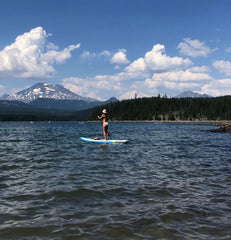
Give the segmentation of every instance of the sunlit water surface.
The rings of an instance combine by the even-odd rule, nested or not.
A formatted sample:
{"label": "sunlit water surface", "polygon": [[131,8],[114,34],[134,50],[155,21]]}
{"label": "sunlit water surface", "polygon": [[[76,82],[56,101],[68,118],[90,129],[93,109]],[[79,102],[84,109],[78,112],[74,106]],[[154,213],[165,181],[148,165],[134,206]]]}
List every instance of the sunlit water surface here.
{"label": "sunlit water surface", "polygon": [[0,123],[0,239],[15,239],[19,240],[44,239],[101,239],[113,240],[122,239],[231,239],[231,135],[227,133],[214,133],[207,131],[213,127],[204,125],[175,123],[110,123],[109,127],[111,137],[115,139],[130,139],[128,144],[98,144],[81,142],[79,136],[94,137],[102,137],[101,123],[80,123],[74,122],[50,123]]}

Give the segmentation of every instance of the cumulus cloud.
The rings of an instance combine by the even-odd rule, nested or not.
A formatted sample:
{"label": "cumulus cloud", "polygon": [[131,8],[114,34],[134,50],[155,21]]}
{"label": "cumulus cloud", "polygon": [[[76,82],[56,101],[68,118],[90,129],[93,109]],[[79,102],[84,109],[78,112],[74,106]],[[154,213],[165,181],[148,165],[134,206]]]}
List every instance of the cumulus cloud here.
{"label": "cumulus cloud", "polygon": [[201,84],[197,82],[179,82],[168,80],[164,81],[158,80],[154,80],[149,78],[145,80],[144,85],[149,88],[149,92],[152,88],[153,91],[158,92],[163,91],[161,90],[169,91],[169,89],[174,90],[177,92],[182,91],[187,89],[191,89],[200,88],[202,84]]}
{"label": "cumulus cloud", "polygon": [[[122,97],[130,94],[133,90],[137,92],[141,89],[144,79],[148,78],[154,73],[161,73],[165,72],[176,71],[184,68],[193,64],[189,59],[185,59],[180,57],[170,57],[165,54],[165,49],[164,45],[157,44],[153,46],[152,50],[147,52],[144,57],[139,58],[131,63],[125,67],[123,71],[113,75],[108,74],[106,75],[97,75],[93,77],[79,78],[65,78],[63,81],[63,85],[69,89],[81,95],[92,97],[94,96],[98,98],[100,97],[100,92],[106,92],[112,96],[113,93]],[[111,63],[119,64],[123,64],[128,63],[126,55],[126,50],[122,49],[112,56]],[[145,96],[146,91],[142,91],[139,95]],[[130,83],[137,79],[134,85]],[[86,56],[88,55],[86,52]]]}
{"label": "cumulus cloud", "polygon": [[192,72],[196,72],[198,73],[201,72],[199,73],[208,72],[210,71],[210,68],[207,66],[199,66],[201,67],[197,66],[193,66],[195,67],[191,67],[189,70]]}
{"label": "cumulus cloud", "polygon": [[55,63],[62,63],[71,57],[71,52],[76,49],[80,47],[81,44],[71,45],[66,48],[62,50],[58,50],[58,46],[57,46],[52,43],[47,42],[47,39],[50,35],[41,27],[37,27],[30,30],[30,31],[18,36],[15,40],[15,42],[10,45],[5,47],[0,53],[0,77],[37,78],[48,78],[52,76],[55,72],[53,65]]}
{"label": "cumulus cloud", "polygon": [[150,90],[148,92],[152,91],[156,93],[165,91],[166,93],[171,92],[179,93],[179,91],[188,90],[190,89],[195,90],[200,90],[202,86],[206,83],[210,82],[213,79],[208,74],[204,73],[197,72],[193,72],[189,69],[188,69],[184,71],[175,71],[160,73],[154,73],[152,77],[153,78],[147,78],[144,82],[144,87],[145,87]]}
{"label": "cumulus cloud", "polygon": [[53,50],[47,52],[43,54],[42,53],[41,59],[46,62],[52,64],[55,62],[58,63],[62,63],[66,61],[66,59],[70,58],[71,56],[71,52],[76,49],[80,47],[80,44],[76,44],[78,45],[71,45],[61,51],[57,51]]}
{"label": "cumulus cloud", "polygon": [[165,46],[163,45],[158,44],[153,46],[152,50],[146,53],[144,57],[145,58],[140,58],[131,63],[130,65],[125,68],[125,71],[130,72],[138,73],[143,72],[150,72],[148,73],[157,72],[162,72],[169,71],[175,69],[179,69],[187,67],[193,64],[190,59],[184,59],[180,57],[170,57],[165,54]]}
{"label": "cumulus cloud", "polygon": [[142,79],[148,76],[148,75],[143,73],[138,76],[137,74],[125,72],[119,72],[119,73],[112,75],[97,75],[92,77],[88,77],[82,78],[74,77],[66,78],[62,80],[64,87],[65,87],[76,93],[80,95],[94,98],[104,100],[110,98],[111,96],[115,96],[118,97],[123,95],[126,96],[124,94],[129,91],[130,92],[132,87],[131,86],[129,82],[129,81],[133,81],[134,79],[139,77]]}
{"label": "cumulus cloud", "polygon": [[92,52],[92,53],[88,51],[84,51],[81,55],[82,60],[83,59],[87,59],[96,57],[96,53]]}
{"label": "cumulus cloud", "polygon": [[203,94],[205,93],[214,96],[220,96],[231,95],[231,87],[230,89],[231,83],[231,79],[221,79],[215,80],[215,79],[209,83],[202,86],[200,93]]}
{"label": "cumulus cloud", "polygon": [[[140,97],[149,96],[153,96],[159,94],[164,89],[172,89],[176,88],[178,90],[197,89],[199,90],[205,83],[205,81],[208,82],[212,79],[208,74],[202,73],[194,73],[189,70],[183,71],[170,72],[160,73],[154,73],[151,79],[148,74],[140,75],[141,79],[139,79],[137,75],[133,75],[133,73],[120,72],[120,73],[113,75],[98,75],[93,77],[79,78],[69,78],[63,79],[63,85],[67,88],[76,93],[84,96],[91,97],[99,99],[105,98],[106,97],[100,95],[103,92],[108,94],[106,98],[114,96],[119,97],[118,99],[133,98],[136,92]],[[136,82],[132,80],[137,79]]]}
{"label": "cumulus cloud", "polygon": [[161,73],[156,73],[154,74],[152,79],[154,80],[163,81],[168,81],[183,82],[192,81],[211,80],[212,78],[207,74],[203,73],[193,72],[188,69],[189,70],[183,71],[176,71]]}
{"label": "cumulus cloud", "polygon": [[128,61],[126,54],[126,50],[124,49],[122,49],[120,50],[112,56],[111,60],[109,61],[113,64],[116,64],[117,69],[118,68],[123,65],[125,65],[129,63],[129,59]]}
{"label": "cumulus cloud", "polygon": [[60,48],[58,46],[50,42],[48,42],[46,48],[47,46],[47,50],[57,50]]}
{"label": "cumulus cloud", "polygon": [[100,51],[99,56],[109,57],[113,54],[109,51],[107,50],[105,50],[101,52]]}
{"label": "cumulus cloud", "polygon": [[227,76],[231,76],[231,62],[227,61],[223,61],[221,60],[219,61],[215,61],[213,64],[213,66],[221,72],[227,75]]}
{"label": "cumulus cloud", "polygon": [[157,44],[153,46],[152,50],[147,52],[143,57],[138,58],[125,67],[124,70],[116,74],[98,75],[92,77],[80,78],[67,78],[63,80],[63,85],[69,89],[81,95],[101,99],[106,99],[112,96],[120,97],[118,99],[133,98],[136,92],[140,97],[147,96],[156,96],[160,93],[161,94],[165,93],[172,96],[177,95],[181,91],[187,90],[200,91],[207,88],[211,94],[214,83],[211,85],[214,80],[209,74],[210,70],[209,66],[192,66],[193,62],[187,58],[177,57],[171,57],[166,55],[164,45]]}
{"label": "cumulus cloud", "polygon": [[[116,92],[120,92],[121,90],[121,84],[122,83],[118,82],[115,84],[112,83],[110,78],[108,78],[104,76],[96,76],[94,77],[79,78],[75,77],[66,78],[62,80],[64,87],[80,95],[97,99],[104,100],[107,98],[111,97]],[[102,93],[103,92],[104,92],[108,94],[105,99],[105,93],[103,96]]]}
{"label": "cumulus cloud", "polygon": [[199,40],[192,40],[189,38],[185,38],[184,41],[179,44],[177,48],[180,49],[180,54],[192,57],[204,57],[211,53],[213,50],[206,46],[204,42],[200,42]]}
{"label": "cumulus cloud", "polygon": [[134,73],[139,75],[141,73],[145,72],[146,68],[145,61],[144,63],[144,58],[138,58],[137,60],[133,61],[130,65],[125,68],[126,73],[127,72]]}

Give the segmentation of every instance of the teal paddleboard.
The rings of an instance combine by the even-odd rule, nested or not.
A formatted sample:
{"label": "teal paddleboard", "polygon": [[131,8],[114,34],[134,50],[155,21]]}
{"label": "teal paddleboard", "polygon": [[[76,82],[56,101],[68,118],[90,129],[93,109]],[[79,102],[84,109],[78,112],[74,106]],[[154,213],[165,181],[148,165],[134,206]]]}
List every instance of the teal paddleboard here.
{"label": "teal paddleboard", "polygon": [[97,139],[84,137],[80,137],[80,139],[86,142],[102,143],[126,143],[130,140],[111,140]]}

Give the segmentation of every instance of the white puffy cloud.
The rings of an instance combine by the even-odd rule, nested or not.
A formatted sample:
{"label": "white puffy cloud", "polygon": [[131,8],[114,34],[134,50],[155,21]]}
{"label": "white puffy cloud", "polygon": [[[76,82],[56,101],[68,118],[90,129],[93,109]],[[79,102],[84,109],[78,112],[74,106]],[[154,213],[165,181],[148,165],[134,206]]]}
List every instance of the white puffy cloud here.
{"label": "white puffy cloud", "polygon": [[[139,85],[139,89],[147,89],[146,92],[153,95],[154,92],[156,96],[159,93],[165,93],[172,96],[175,94],[177,94],[181,91],[188,90],[200,90],[203,85],[204,87],[204,84],[208,83],[212,80],[211,76],[205,73],[201,72],[192,72],[191,68],[184,71],[173,71],[161,73],[154,73],[152,77],[153,78],[148,78],[143,82],[143,86]],[[199,67],[193,69],[194,71],[199,70],[201,71],[206,69]]]}
{"label": "white puffy cloud", "polygon": [[129,90],[126,92],[125,92],[121,95],[119,97],[120,100],[129,99],[133,99],[137,97],[137,98],[142,97],[147,97],[147,93],[146,95],[145,93],[141,91],[136,87],[135,90]]}
{"label": "white puffy cloud", "polygon": [[204,42],[200,42],[199,40],[192,40],[189,38],[185,38],[184,41],[179,44],[177,48],[180,49],[180,53],[183,55],[189,56],[192,57],[199,57],[203,56],[204,57],[211,53],[213,50],[206,46]]}
{"label": "white puffy cloud", "polygon": [[71,52],[76,49],[80,47],[81,44],[71,45],[64,49],[59,51],[57,46],[52,43],[47,42],[47,39],[50,35],[41,27],[37,27],[30,30],[30,31],[18,36],[15,40],[15,42],[10,45],[5,47],[0,53],[0,77],[33,78],[48,78],[52,76],[55,72],[53,65],[55,63],[62,63],[66,60],[71,57]]}
{"label": "white puffy cloud", "polygon": [[[106,100],[106,99],[111,97],[116,92],[120,92],[121,90],[121,84],[122,83],[118,82],[114,85],[111,79],[104,76],[100,76],[82,78],[72,77],[63,79],[63,86],[68,89],[82,96],[84,96],[102,100]],[[108,96],[102,95],[102,91],[108,94]]]}
{"label": "white puffy cloud", "polygon": [[123,94],[118,98],[122,99],[134,99],[137,94],[138,93],[134,90],[130,91],[129,91]]}
{"label": "white puffy cloud", "polygon": [[84,51],[81,55],[82,60],[83,59],[87,59],[92,58],[96,56],[96,53],[92,52],[92,53],[88,51]]}
{"label": "white puffy cloud", "polygon": [[213,66],[221,72],[226,74],[227,76],[231,76],[231,62],[227,61],[223,61],[221,60],[219,61],[215,61],[213,64]]}
{"label": "white puffy cloud", "polygon": [[71,52],[76,49],[80,47],[80,44],[76,44],[78,45],[71,45],[61,51],[59,51],[51,50],[43,54],[42,53],[41,60],[42,60],[50,64],[53,64],[54,62],[58,63],[62,63],[66,61],[65,60],[71,57]]}
{"label": "white puffy cloud", "polygon": [[159,94],[166,94],[169,96],[174,96],[178,94],[183,91],[191,89],[194,91],[195,90],[200,90],[202,83],[196,82],[183,82],[171,81],[167,80],[163,81],[155,80],[149,78],[144,81],[143,88],[141,89],[145,89],[145,87],[148,91],[149,95],[153,96],[153,95],[157,96]]}
{"label": "white puffy cloud", "polygon": [[184,59],[179,57],[170,57],[165,54],[165,46],[163,45],[158,44],[154,46],[153,49],[145,54],[145,58],[144,58],[146,66],[147,69],[152,71],[154,72],[158,72],[167,71],[173,69],[183,68],[187,67],[193,63],[188,59]]}
{"label": "white puffy cloud", "polygon": [[203,73],[193,72],[188,69],[189,70],[183,71],[176,71],[161,73],[154,73],[152,78],[155,82],[155,80],[160,81],[174,81],[178,83],[179,82],[197,81],[211,80],[212,78],[207,74]]}
{"label": "white puffy cloud", "polygon": [[[157,44],[153,46],[152,50],[147,52],[143,57],[138,58],[125,67],[124,70],[116,74],[98,75],[92,77],[80,78],[67,78],[63,80],[63,85],[69,89],[81,95],[101,99],[106,99],[112,96],[116,96],[120,99],[130,98],[134,98],[136,92],[139,97],[150,96],[156,96],[160,93],[161,94],[165,93],[170,96],[174,96],[185,90],[190,90],[199,92],[207,89],[209,94],[218,94],[219,87],[215,93],[214,82],[215,80],[209,75],[210,69],[208,66],[190,66],[193,65],[192,61],[187,58],[177,57],[171,57],[166,55],[164,45]],[[219,94],[223,94],[222,86]],[[220,63],[219,70],[224,65]],[[214,66],[218,67],[218,62]],[[116,65],[119,61],[115,61]]]}
{"label": "white puffy cloud", "polygon": [[196,72],[198,73],[209,72],[210,70],[211,69],[207,66],[199,66],[201,67],[197,66],[193,66],[195,67],[191,67],[189,70],[192,72]]}
{"label": "white puffy cloud", "polygon": [[161,89],[165,89],[167,92],[169,88],[170,89],[177,89],[177,91],[179,91],[191,89],[196,90],[194,89],[199,89],[207,82],[211,81],[213,79],[208,74],[202,73],[195,73],[189,70],[188,68],[186,71],[176,71],[161,73],[154,73],[152,77],[153,78],[148,78],[144,81],[144,85],[149,89],[153,89],[153,91],[157,92],[161,90]]}
{"label": "white puffy cloud", "polygon": [[221,79],[215,80],[215,79],[209,83],[202,86],[200,93],[203,94],[205,93],[214,96],[218,96],[231,95],[231,79]]}
{"label": "white puffy cloud", "polygon": [[107,50],[105,50],[101,52],[100,51],[99,56],[109,57],[113,54],[109,51]]}
{"label": "white puffy cloud", "polygon": [[[69,78],[63,79],[63,85],[67,88],[76,93],[84,96],[91,97],[99,99],[105,99],[105,95],[101,96],[101,93],[104,92],[108,94],[106,98],[113,96],[119,97],[119,99],[134,98],[136,92],[140,97],[149,96],[153,96],[165,90],[165,94],[166,93],[170,94],[169,90],[176,89],[178,93],[181,90],[186,90],[190,89],[195,90],[200,90],[203,85],[207,82],[207,83],[213,79],[208,74],[202,73],[197,73],[191,72],[189,69],[185,71],[168,72],[162,73],[154,73],[151,79],[146,75],[140,75],[141,79],[131,73],[121,72],[115,75],[98,75],[93,77],[79,78]],[[136,82],[132,80],[137,79]]]}
{"label": "white puffy cloud", "polygon": [[48,42],[46,47],[47,47],[48,50],[57,50],[60,48],[58,46],[52,43]]}
{"label": "white puffy cloud", "polygon": [[127,80],[141,78],[149,77],[147,76],[150,75],[144,72],[139,73],[127,72],[125,71],[124,73],[123,71],[113,75],[97,75],[94,77],[92,77],[96,80],[107,80],[111,82],[111,84],[117,84],[122,81],[125,82]]}
{"label": "white puffy cloud", "polygon": [[144,58],[139,58],[133,62],[128,66],[125,69],[125,71],[134,73],[147,72],[151,73],[154,72],[162,72],[169,71],[175,69],[181,69],[189,66],[193,64],[189,59],[184,59],[180,57],[170,57],[165,54],[165,46],[163,45],[158,44],[153,46],[152,50],[146,53]]}
{"label": "white puffy cloud", "polygon": [[145,61],[144,63],[144,58],[138,58],[137,60],[133,61],[130,65],[125,68],[126,73],[127,72],[134,73],[136,76],[136,74],[140,75],[138,74],[145,72],[146,68]]}
{"label": "white puffy cloud", "polygon": [[192,82],[178,82],[166,80],[167,81],[159,81],[157,80],[153,81],[153,79],[146,79],[145,81],[145,85],[151,89],[152,87],[155,91],[157,89],[161,89],[161,88],[166,90],[167,92],[169,88],[170,89],[177,89],[178,91],[181,90],[181,91],[186,89],[195,88],[201,87],[201,85],[200,83]]}
{"label": "white puffy cloud", "polygon": [[[66,78],[62,80],[64,87],[65,87],[76,93],[80,95],[94,98],[104,100],[109,98],[113,96],[120,97],[120,96],[124,97],[126,92],[130,92],[132,87],[128,82],[139,77],[142,79],[148,76],[148,75],[143,73],[143,74],[138,75],[133,73],[124,72],[120,72],[120,73],[113,75],[97,75],[92,77],[88,77],[82,78],[74,77]],[[135,90],[136,88],[134,84]],[[141,92],[139,95],[141,96]]]}
{"label": "white puffy cloud", "polygon": [[111,60],[109,61],[113,64],[116,64],[117,68],[118,68],[123,65],[125,65],[129,63],[129,59],[128,61],[126,54],[126,50],[124,49],[122,49],[120,50],[112,56]]}

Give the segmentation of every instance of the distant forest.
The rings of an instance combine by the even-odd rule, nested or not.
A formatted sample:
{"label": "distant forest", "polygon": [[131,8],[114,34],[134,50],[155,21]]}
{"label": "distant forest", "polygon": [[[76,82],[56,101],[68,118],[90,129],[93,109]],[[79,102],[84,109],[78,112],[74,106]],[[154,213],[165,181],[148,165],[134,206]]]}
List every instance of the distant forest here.
{"label": "distant forest", "polygon": [[22,121],[82,121],[87,120],[89,115],[91,114],[91,110],[76,111],[58,110],[31,110],[33,109],[25,110],[19,110],[1,111],[1,108],[0,110],[0,121],[17,121],[15,122]]}
{"label": "distant forest", "polygon": [[140,98],[114,102],[101,106],[82,111],[76,111],[48,109],[23,108],[23,106],[13,107],[5,106],[7,107],[0,106],[0,121],[76,121],[97,120],[97,115],[101,114],[103,108],[107,109],[110,121],[124,121],[128,120],[135,121],[149,120],[164,121],[178,121],[189,120],[193,121],[210,120],[231,120],[231,96],[223,96],[225,97],[207,98],[172,98],[162,97]]}
{"label": "distant forest", "polygon": [[170,98],[162,97],[140,98],[129,100],[120,101],[96,108],[88,118],[90,120],[95,120],[97,115],[101,112],[103,107],[107,108],[110,120],[117,120],[121,121],[130,120],[146,120],[169,121],[178,121],[189,120],[193,121],[200,120],[231,120],[231,96],[223,96],[225,97],[205,98]]}

